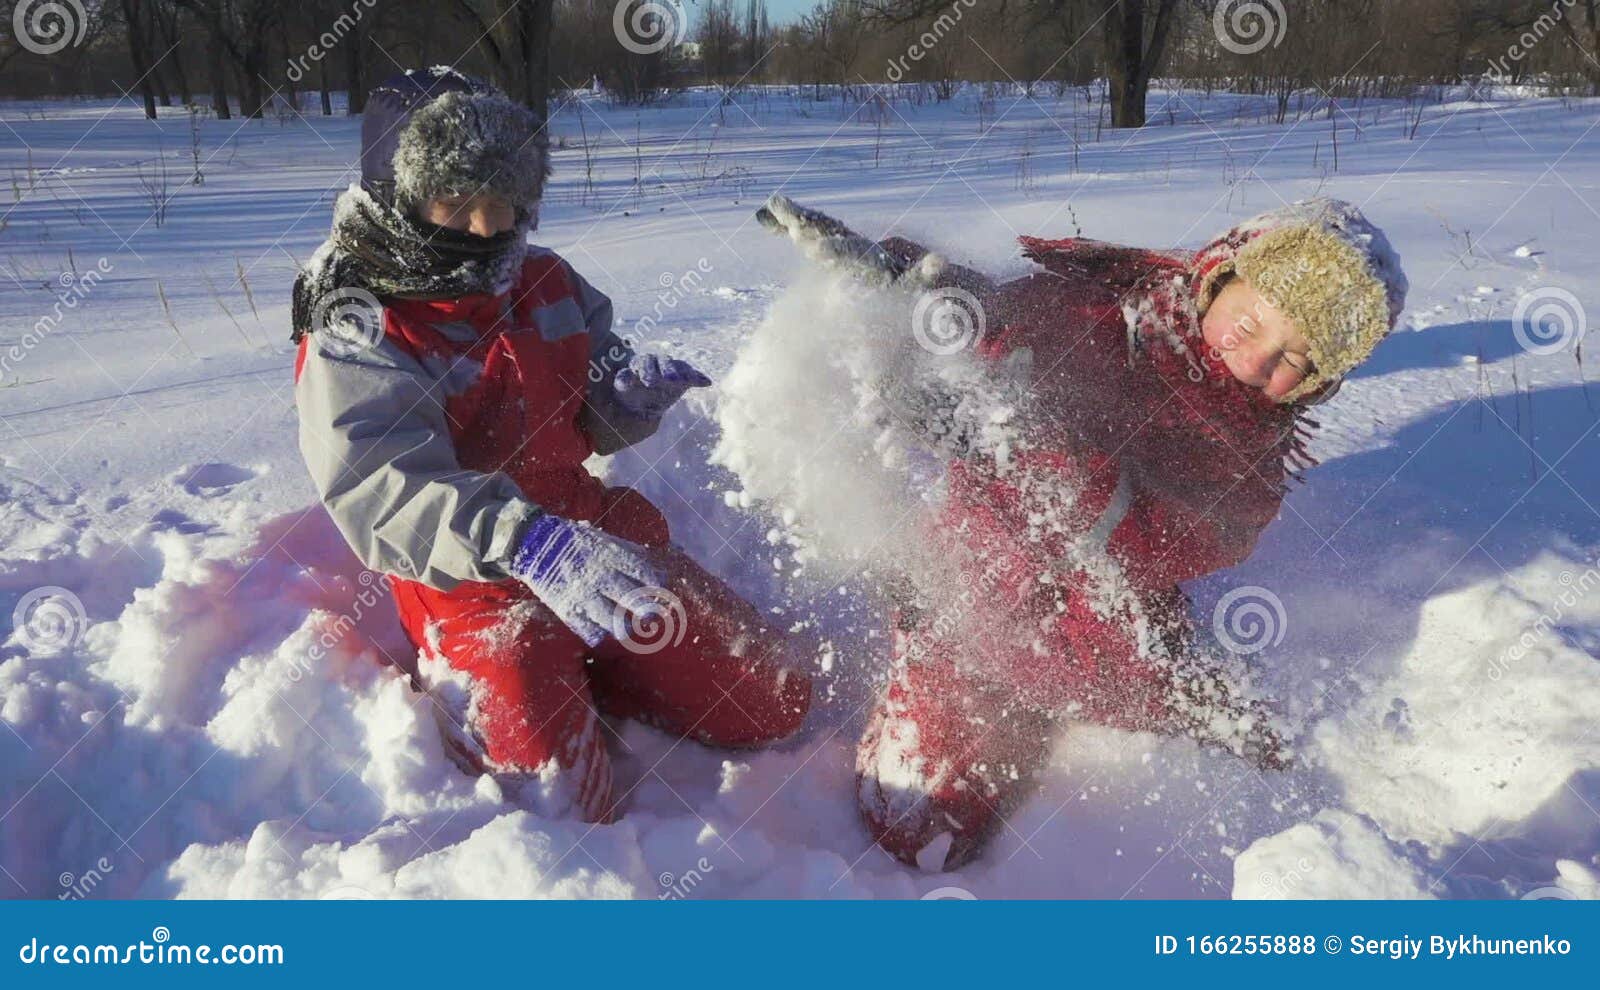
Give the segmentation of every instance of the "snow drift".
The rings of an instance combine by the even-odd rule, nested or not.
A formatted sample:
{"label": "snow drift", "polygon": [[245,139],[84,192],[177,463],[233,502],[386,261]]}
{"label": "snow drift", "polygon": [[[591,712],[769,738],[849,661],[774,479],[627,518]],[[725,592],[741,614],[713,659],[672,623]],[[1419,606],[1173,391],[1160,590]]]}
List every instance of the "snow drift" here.
{"label": "snow drift", "polygon": [[[858,300],[806,281],[787,246],[749,229],[752,202],[726,187],[695,195],[690,218],[674,192],[606,215],[579,199],[583,162],[561,151],[540,235],[616,298],[623,329],[653,320],[648,346],[689,357],[723,380],[720,390],[680,407],[649,446],[612,459],[610,474],[660,503],[681,543],[765,608],[822,634],[817,713],[803,738],[770,753],[714,753],[633,724],[613,726],[622,821],[602,829],[534,817],[447,759],[429,705],[394,667],[406,650],[380,580],[361,571],[313,500],[294,446],[286,304],[294,264],[272,242],[303,260],[326,233],[328,180],[350,163],[358,122],[203,122],[210,160],[204,187],[182,187],[164,227],[143,226],[136,166],[154,153],[149,123],[96,103],[3,111],[40,162],[69,154],[73,189],[114,225],[62,222],[60,196],[28,195],[8,215],[18,263],[52,270],[0,296],[6,341],[21,340],[51,306],[57,266],[106,255],[112,273],[7,375],[0,397],[0,618],[29,602],[65,602],[63,637],[13,621],[0,640],[0,888],[9,896],[917,897],[953,885],[979,896],[1597,896],[1600,807],[1600,597],[1595,594],[1600,456],[1594,393],[1571,349],[1529,350],[1515,312],[1559,289],[1594,311],[1595,249],[1579,224],[1596,184],[1592,102],[1505,98],[1428,106],[1417,141],[1397,103],[1372,101],[1335,174],[1306,175],[1324,128],[1259,124],[1256,98],[1184,93],[1173,122],[1082,153],[1035,155],[1036,189],[1019,184],[1009,143],[1056,131],[1035,96],[990,117],[1000,142],[972,155],[971,101],[904,109],[918,133],[889,122],[875,182],[859,181],[876,158],[873,130],[750,103],[760,130],[728,113],[710,164],[866,222],[905,222],[923,242],[960,232],[996,271],[1013,230],[1187,246],[1266,205],[1319,192],[1359,201],[1403,250],[1415,290],[1405,326],[1319,415],[1315,468],[1245,565],[1190,586],[1202,619],[1233,588],[1270,587],[1289,617],[1284,641],[1255,665],[1264,687],[1309,726],[1306,769],[1267,776],[1186,743],[1083,727],[1062,734],[1042,787],[982,859],[951,877],[913,874],[875,850],[855,819],[853,736],[883,649],[874,570],[912,551],[913,517],[937,497],[934,468],[843,387],[910,359],[856,329],[890,327],[905,342],[904,301],[863,321]],[[712,107],[675,103],[639,118],[647,153],[675,149]],[[631,148],[595,147],[595,189],[615,197],[637,188]],[[1509,124],[1541,154],[1484,158],[1485,138]],[[239,290],[216,302],[239,260],[256,290],[260,322]],[[699,258],[697,283],[663,305],[657,291]],[[684,150],[660,175],[687,173],[709,152]],[[635,112],[586,107],[633,135]],[[181,340],[154,296],[162,278]],[[20,144],[0,154],[23,172]]]}

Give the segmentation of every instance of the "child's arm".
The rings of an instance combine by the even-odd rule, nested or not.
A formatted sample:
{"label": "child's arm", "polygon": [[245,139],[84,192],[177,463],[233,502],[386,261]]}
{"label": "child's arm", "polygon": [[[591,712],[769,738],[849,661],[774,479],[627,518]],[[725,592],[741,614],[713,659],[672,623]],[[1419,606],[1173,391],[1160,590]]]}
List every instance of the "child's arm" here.
{"label": "child's arm", "polygon": [[[1129,472],[1137,497],[1133,514],[1159,565],[1151,568],[1178,581],[1236,564],[1250,554],[1261,531],[1277,516],[1289,473],[1284,459],[1298,455],[1300,428],[1292,409],[1271,417],[1252,412],[1241,423],[1203,401],[1209,396],[1186,393],[1144,364],[1157,356],[1132,353],[1123,303],[1138,305],[1140,279],[1167,277],[1183,268],[1184,257],[1082,241],[1054,242],[1048,252],[1031,243],[1029,255],[1047,266],[1048,272],[1006,283],[995,293],[1002,324],[984,352],[994,357],[1026,350],[1032,355],[1032,382],[1038,397],[1035,441],[1044,448],[1111,452]],[[1104,271],[1106,282],[1087,274]]]}
{"label": "child's arm", "polygon": [[576,297],[588,329],[590,357],[587,395],[578,421],[599,454],[608,455],[646,439],[659,428],[659,420],[629,416],[616,400],[615,377],[636,357],[632,346],[613,332],[614,312],[611,300],[569,267],[568,272],[576,290]]}
{"label": "child's arm", "polygon": [[[1127,729],[1190,735],[1204,743],[1221,746],[1268,768],[1287,764],[1288,750],[1261,701],[1251,698],[1244,673],[1192,626],[1187,603],[1176,582],[1213,568],[1192,533],[1181,541],[1164,505],[1139,488],[1125,466],[1101,452],[1078,455],[1058,452],[1023,454],[1002,475],[979,463],[960,464],[952,472],[950,497],[963,524],[954,536],[979,562],[1014,561],[1001,580],[988,586],[987,607],[1010,611],[1013,622],[1040,631],[1036,652],[1059,666],[1034,686],[1049,704]],[[1176,552],[1167,571],[1149,565],[1169,551]]]}
{"label": "child's arm", "polygon": [[978,271],[951,264],[913,241],[893,236],[877,243],[859,234],[831,215],[802,206],[775,192],[755,216],[761,226],[790,239],[813,262],[871,284],[885,285],[896,284],[915,289],[958,288],[982,299],[995,287],[993,281]]}
{"label": "child's arm", "polygon": [[613,330],[614,314],[611,300],[568,266],[589,336],[590,361],[588,371],[588,389],[578,422],[599,455],[608,455],[647,439],[655,433],[665,412],[688,388],[710,385],[711,380],[684,362],[635,353],[629,341],[617,336]]}
{"label": "child's arm", "polygon": [[447,590],[464,581],[499,581],[509,577],[504,568],[525,526],[539,512],[507,474],[464,470],[458,462],[443,406],[445,382],[428,373],[418,361],[386,337],[370,348],[349,348],[316,333],[307,340],[295,393],[300,416],[299,444],[317,492],[339,530],[365,566]]}
{"label": "child's arm", "polygon": [[651,606],[635,599],[639,588],[661,585],[665,579],[643,548],[591,526],[546,512],[526,499],[509,475],[462,469],[446,422],[442,391],[449,381],[449,365],[437,376],[385,336],[372,347],[348,348],[321,332],[307,339],[297,384],[301,449],[320,497],[347,542],[367,567],[448,591],[462,582],[520,580],[574,632],[592,646],[602,641],[619,615]]}
{"label": "child's arm", "polygon": [[1128,444],[1121,457],[1135,484],[1136,496],[1128,525],[1130,534],[1143,549],[1138,569],[1165,583],[1184,581],[1241,563],[1252,554],[1263,530],[1278,517],[1289,478],[1285,449],[1250,450],[1194,436],[1182,436],[1179,443]]}

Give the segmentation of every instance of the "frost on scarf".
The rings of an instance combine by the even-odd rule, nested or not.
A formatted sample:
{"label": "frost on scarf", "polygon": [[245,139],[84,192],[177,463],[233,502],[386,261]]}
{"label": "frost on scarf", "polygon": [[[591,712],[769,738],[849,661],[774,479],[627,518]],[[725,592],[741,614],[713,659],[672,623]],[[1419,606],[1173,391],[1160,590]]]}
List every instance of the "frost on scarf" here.
{"label": "frost on scarf", "polygon": [[444,228],[423,226],[401,210],[378,199],[354,183],[335,202],[332,228],[328,239],[317,249],[296,281],[293,294],[293,340],[332,325],[329,318],[338,312],[328,307],[352,288],[379,298],[447,299],[477,293],[497,295],[508,291],[515,282],[527,253],[527,236],[534,226],[531,212],[519,210],[514,228],[491,237],[478,237]]}

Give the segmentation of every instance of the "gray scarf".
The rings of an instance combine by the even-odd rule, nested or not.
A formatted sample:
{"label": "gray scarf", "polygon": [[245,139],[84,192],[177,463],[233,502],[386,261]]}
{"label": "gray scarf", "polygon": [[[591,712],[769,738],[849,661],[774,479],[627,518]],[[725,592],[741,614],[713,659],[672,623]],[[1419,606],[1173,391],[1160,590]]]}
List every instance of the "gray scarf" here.
{"label": "gray scarf", "polygon": [[498,294],[511,289],[527,251],[527,235],[533,227],[532,212],[520,208],[513,229],[487,238],[423,222],[376,198],[358,185],[352,185],[336,200],[332,231],[296,279],[293,292],[291,341],[297,343],[306,335],[317,331],[319,307],[342,291],[358,288],[380,299],[449,299],[471,294]]}

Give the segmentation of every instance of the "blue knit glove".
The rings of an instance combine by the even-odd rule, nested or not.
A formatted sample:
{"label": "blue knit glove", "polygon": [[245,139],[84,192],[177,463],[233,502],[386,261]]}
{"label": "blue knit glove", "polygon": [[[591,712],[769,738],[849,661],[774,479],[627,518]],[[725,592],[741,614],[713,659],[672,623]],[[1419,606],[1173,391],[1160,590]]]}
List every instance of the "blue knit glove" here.
{"label": "blue knit glove", "polygon": [[597,646],[626,622],[630,611],[642,621],[662,614],[654,595],[640,594],[641,589],[664,586],[666,577],[649,559],[643,546],[610,535],[590,525],[546,513],[535,518],[526,528],[508,569],[575,634],[591,647]]}
{"label": "blue knit glove", "polygon": [[618,403],[629,412],[642,418],[659,419],[689,388],[710,386],[713,381],[686,361],[649,354],[634,355],[626,367],[617,373],[614,379],[614,390]]}

